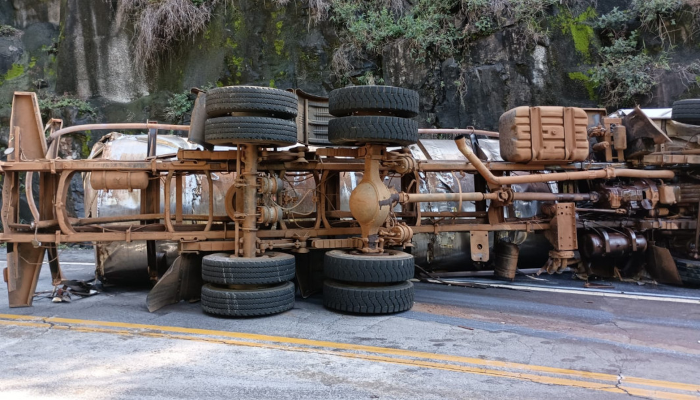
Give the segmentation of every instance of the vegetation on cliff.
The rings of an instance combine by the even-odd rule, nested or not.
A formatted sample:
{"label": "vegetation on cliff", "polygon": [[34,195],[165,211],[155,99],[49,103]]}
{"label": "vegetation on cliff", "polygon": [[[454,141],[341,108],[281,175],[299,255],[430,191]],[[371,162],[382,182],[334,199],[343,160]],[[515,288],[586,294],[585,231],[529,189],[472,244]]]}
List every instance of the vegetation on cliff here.
{"label": "vegetation on cliff", "polygon": [[404,1],[327,0],[326,7],[330,20],[336,25],[343,44],[336,50],[333,60],[333,68],[337,74],[347,76],[353,69],[351,60],[366,52],[378,54],[389,44],[400,41],[408,42],[412,58],[421,61],[431,58],[443,59],[456,58],[472,43],[482,37],[490,35],[506,26],[520,24],[525,38],[534,42],[547,34],[539,22],[550,7],[560,0],[418,0],[410,7],[406,7]]}
{"label": "vegetation on cliff", "polygon": [[[355,71],[358,60],[383,57],[382,52],[390,45],[401,42],[415,61],[419,63],[452,59],[464,64],[469,47],[483,38],[508,29],[517,29],[521,40],[530,45],[546,42],[552,28],[558,27],[571,36],[575,50],[589,66],[588,70],[564,71],[572,81],[583,83],[590,97],[609,107],[630,105],[650,95],[660,73],[673,69],[670,56],[678,42],[697,37],[700,18],[700,0],[631,0],[627,10],[614,9],[609,13],[598,16],[594,8],[596,2],[583,0],[418,0],[409,3],[402,0],[274,0],[281,8],[294,3],[308,10],[309,26],[322,23],[333,25],[340,40],[333,53],[331,68],[341,84],[381,84],[383,79],[372,71]],[[121,0],[120,4],[133,17],[135,28],[134,48],[136,61],[148,66],[154,66],[160,57],[181,41],[206,31],[215,6],[235,7],[235,3],[228,0]],[[175,94],[167,111],[170,119],[180,119],[191,100],[180,94]],[[282,55],[284,40],[274,40],[276,52]],[[658,44],[644,41],[649,36],[657,38]],[[684,70],[692,72],[697,68],[692,65]]]}
{"label": "vegetation on cliff", "polygon": [[135,27],[134,48],[136,61],[145,65],[152,65],[157,62],[159,55],[171,49],[177,42],[187,38],[191,38],[205,30],[215,8],[218,4],[230,2],[228,0],[121,0],[120,5],[133,18]]}
{"label": "vegetation on cliff", "polygon": [[[697,37],[700,19],[700,0],[632,0],[629,10],[621,10],[616,7],[610,13],[600,16],[593,25],[601,31],[602,41],[607,44],[600,48],[598,62],[590,71],[590,79],[600,95],[601,103],[606,106],[621,106],[632,105],[649,96],[661,73],[675,69],[678,73],[700,73],[700,63],[695,62],[688,65],[672,65],[671,57],[679,41],[687,41]],[[657,42],[651,41],[647,44],[641,37],[642,33],[650,34]],[[699,85],[696,80],[690,84]]]}

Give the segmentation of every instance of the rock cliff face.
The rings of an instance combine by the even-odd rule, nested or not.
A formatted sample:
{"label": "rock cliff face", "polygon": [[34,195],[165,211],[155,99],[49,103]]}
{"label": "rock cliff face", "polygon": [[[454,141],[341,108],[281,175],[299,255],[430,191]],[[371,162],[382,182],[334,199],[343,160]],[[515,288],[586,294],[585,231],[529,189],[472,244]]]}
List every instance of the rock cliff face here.
{"label": "rock cliff face", "polygon": [[[331,72],[333,52],[341,45],[343,27],[330,21],[311,23],[307,0],[288,1],[283,7],[274,1],[239,0],[220,3],[204,31],[191,38],[180,40],[169,52],[160,55],[157,67],[147,69],[134,56],[134,20],[119,0],[10,0],[0,2],[0,149],[6,143],[12,93],[18,90],[37,91],[45,106],[45,118],[52,116],[63,118],[66,125],[94,122],[167,121],[174,115],[165,113],[171,96],[195,86],[249,84],[282,88],[297,87],[314,94],[325,95],[331,90],[368,74],[383,79],[384,83],[418,90],[421,95],[420,125],[446,128],[472,126],[495,130],[500,113],[517,106],[555,104],[596,108],[601,101],[589,78],[590,68],[595,65],[604,34],[592,27],[594,19],[616,7],[627,9],[631,0],[592,1],[571,0],[572,5],[553,6],[540,22],[549,34],[536,40],[526,39],[519,24],[507,25],[490,34],[476,38],[455,58],[416,61],[405,41],[392,42],[376,53],[360,55],[351,59],[355,71],[341,79]],[[700,50],[691,37],[670,52],[670,68],[658,76],[658,83],[647,96],[637,100],[647,107],[668,107],[675,99],[699,96],[695,69],[689,67],[700,57]],[[64,157],[86,157],[93,143],[106,132],[93,131],[85,136],[75,136],[61,147]],[[81,214],[80,186],[77,180],[73,213]],[[653,34],[643,40],[654,47]],[[180,122],[188,122],[185,114]]]}

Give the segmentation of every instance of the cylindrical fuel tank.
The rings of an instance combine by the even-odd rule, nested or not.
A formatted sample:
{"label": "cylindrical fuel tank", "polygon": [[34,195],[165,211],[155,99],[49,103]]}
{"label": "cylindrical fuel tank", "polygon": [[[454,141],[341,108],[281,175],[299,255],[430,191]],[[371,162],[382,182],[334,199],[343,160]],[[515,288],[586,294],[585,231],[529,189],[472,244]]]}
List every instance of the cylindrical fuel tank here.
{"label": "cylindrical fuel tank", "polygon": [[149,181],[148,173],[139,171],[135,172],[103,171],[95,171],[90,174],[90,185],[95,190],[123,190],[146,189]]}
{"label": "cylindrical fuel tank", "polygon": [[496,277],[512,280],[515,278],[518,263],[519,253],[519,248],[517,244],[501,241],[494,246],[493,254],[494,252],[494,273]]}

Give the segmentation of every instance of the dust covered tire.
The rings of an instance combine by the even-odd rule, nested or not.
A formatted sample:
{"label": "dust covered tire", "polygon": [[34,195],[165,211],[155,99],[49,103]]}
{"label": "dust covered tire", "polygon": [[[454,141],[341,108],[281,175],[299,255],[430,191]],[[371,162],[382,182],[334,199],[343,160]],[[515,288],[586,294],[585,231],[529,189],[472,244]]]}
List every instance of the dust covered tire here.
{"label": "dust covered tire", "polygon": [[350,116],[357,112],[370,113],[376,113],[411,118],[417,116],[419,112],[419,94],[415,91],[403,88],[387,86],[356,86],[332,90],[329,96],[329,113],[334,116],[339,117]]}
{"label": "dust covered tire", "polygon": [[295,257],[290,254],[275,252],[266,252],[264,256],[252,258],[232,257],[224,253],[216,253],[205,256],[202,260],[202,278],[204,282],[225,285],[275,284],[290,281],[295,277]]}
{"label": "dust covered tire", "polygon": [[296,94],[283,90],[265,87],[247,86],[229,86],[215,88],[208,90],[207,95],[206,111],[209,118],[224,116],[236,112],[261,113],[273,117],[285,119],[292,119],[297,116],[298,106]]}
{"label": "dust covered tire", "polygon": [[292,120],[287,120],[265,117],[243,117],[235,116],[229,117],[208,118],[205,124],[205,138],[207,143],[218,145],[227,145],[239,143],[249,143],[265,145],[278,145],[285,146],[292,145],[297,143],[297,129],[296,122]]}
{"label": "dust covered tire", "polygon": [[672,108],[672,120],[687,124],[700,125],[700,99],[687,99],[674,102]]}
{"label": "dust covered tire", "polygon": [[211,284],[207,284],[202,287],[201,298],[201,303],[203,311],[210,314],[232,317],[246,317],[276,314],[293,308],[295,300],[295,288],[293,282],[287,282],[279,286],[238,290],[217,287]]}
{"label": "dust covered tire", "polygon": [[407,281],[398,284],[372,287],[368,286],[354,286],[330,280],[325,280],[323,292],[324,300],[324,304],[327,308],[339,311],[363,314],[389,314],[408,310],[412,307],[414,299],[414,288],[412,283]]}
{"label": "dust covered tire", "polygon": [[700,261],[697,261],[675,258],[677,269],[684,285],[693,286],[700,286]]}
{"label": "dust covered tire", "polygon": [[415,263],[413,255],[403,252],[391,250],[381,254],[355,254],[342,250],[333,250],[326,253],[324,257],[324,277],[334,280],[346,282],[379,283],[394,283],[406,281],[414,276]]}
{"label": "dust covered tire", "polygon": [[328,132],[329,140],[332,144],[341,145],[359,145],[367,143],[372,143],[402,146],[407,146],[411,144],[415,144],[418,140],[418,126],[417,122],[412,120],[398,117],[376,116],[352,116],[348,117],[336,118],[329,121]]}

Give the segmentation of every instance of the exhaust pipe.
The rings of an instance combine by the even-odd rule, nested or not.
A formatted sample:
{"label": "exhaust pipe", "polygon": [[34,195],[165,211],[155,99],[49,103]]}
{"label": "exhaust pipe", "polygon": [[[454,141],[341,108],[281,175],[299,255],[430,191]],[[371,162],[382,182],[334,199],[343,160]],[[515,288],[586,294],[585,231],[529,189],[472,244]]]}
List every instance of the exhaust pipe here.
{"label": "exhaust pipe", "polygon": [[473,152],[466,142],[464,136],[458,136],[455,141],[459,150],[476,169],[483,178],[489,183],[496,185],[504,185],[559,181],[603,179],[612,179],[618,177],[660,179],[672,179],[675,175],[674,171],[666,170],[653,171],[630,169],[620,169],[608,168],[597,170],[582,171],[562,172],[547,174],[535,174],[516,176],[500,177],[494,176],[478,157]]}

